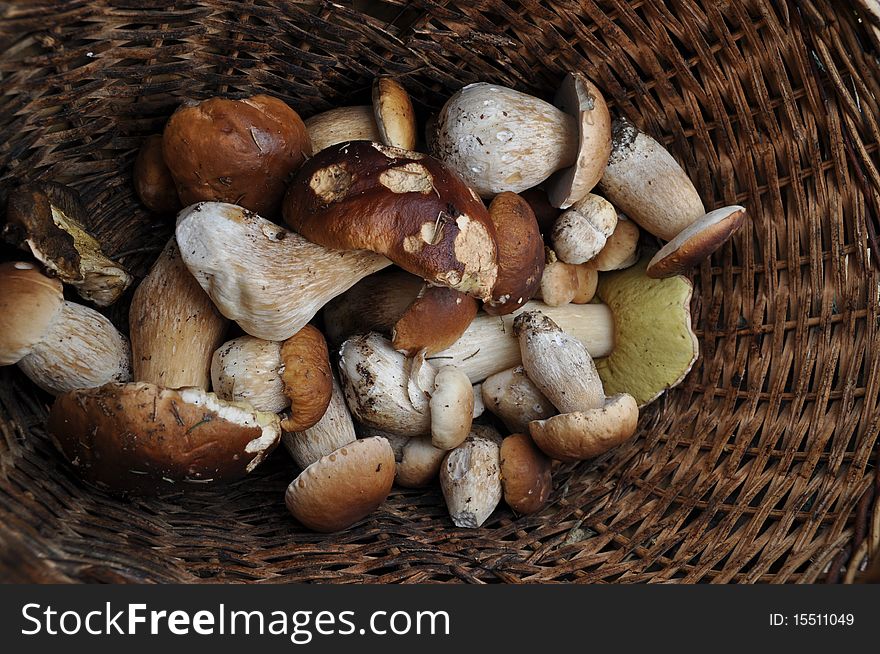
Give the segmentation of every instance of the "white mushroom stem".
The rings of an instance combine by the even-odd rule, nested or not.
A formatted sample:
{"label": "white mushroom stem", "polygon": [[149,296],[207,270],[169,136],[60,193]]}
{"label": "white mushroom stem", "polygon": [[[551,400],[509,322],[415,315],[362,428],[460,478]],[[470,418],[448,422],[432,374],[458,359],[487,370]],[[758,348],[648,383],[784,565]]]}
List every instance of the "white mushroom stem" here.
{"label": "white mushroom stem", "polygon": [[402,436],[428,435],[431,430],[429,391],[433,388],[434,367],[428,362],[416,363],[393,349],[389,341],[375,332],[346,340],[340,348],[339,371],[346,400],[353,415],[358,421],[370,427]]}
{"label": "white mushroom stem", "polygon": [[340,385],[334,376],[332,383],[332,393],[330,402],[326,411],[320,420],[313,426],[301,432],[282,432],[282,442],[298,466],[303,469],[336,450],[356,440],[355,428]]}
{"label": "white mushroom stem", "polygon": [[184,262],[223,314],[238,323],[248,334],[268,340],[283,341],[297,333],[329,300],[344,292],[359,280],[389,265],[390,261],[372,252],[358,250],[344,251],[323,248],[240,207],[226,203],[204,202],[187,207],[178,216],[176,236]]}
{"label": "white mushroom stem", "polygon": [[513,333],[512,322],[520,312],[538,310],[558,324],[566,333],[583,343],[594,359],[609,355],[614,345],[614,329],[613,316],[605,304],[565,305],[551,308],[541,302],[529,301],[518,311],[508,315],[497,317],[481,312],[454,345],[428,358],[435,365],[454,365],[467,374],[472,383],[478,383],[495,373],[517,366],[522,362],[519,344]]}
{"label": "white mushroom stem", "polygon": [[64,302],[60,311],[39,343],[35,345],[27,355],[18,361],[18,365],[33,382],[49,393],[57,395],[76,389],[96,388],[110,382],[126,382],[131,380],[131,353],[128,339],[118,331],[108,319],[93,309],[70,302]]}
{"label": "white mushroom stem", "polygon": [[500,444],[491,439],[476,435],[471,435],[462,444],[447,455],[440,469],[440,479],[441,487],[451,519],[456,526],[470,528],[478,528],[484,523],[501,500],[502,490],[500,472]]}
{"label": "white mushroom stem", "polygon": [[277,414],[290,406],[290,401],[284,392],[284,385],[280,375],[281,362],[281,343],[261,339],[245,335],[225,343],[214,352],[211,365],[211,375],[214,392],[223,400],[248,402],[259,410]]}
{"label": "white mushroom stem", "polygon": [[582,264],[596,257],[605,246],[607,238],[614,232],[617,222],[617,211],[607,200],[597,195],[587,194],[584,198],[575,203],[558,217],[554,225],[551,235],[554,250],[559,259],[569,264]]}

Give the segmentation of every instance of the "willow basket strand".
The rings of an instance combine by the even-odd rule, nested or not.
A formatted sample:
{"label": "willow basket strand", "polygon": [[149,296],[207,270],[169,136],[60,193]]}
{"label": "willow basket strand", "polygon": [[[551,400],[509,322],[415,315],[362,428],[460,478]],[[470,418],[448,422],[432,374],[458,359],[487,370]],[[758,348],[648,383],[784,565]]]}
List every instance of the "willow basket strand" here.
{"label": "willow basket strand", "polygon": [[[461,85],[486,80],[548,97],[568,69],[581,70],[601,88],[614,108],[664,143],[692,176],[707,207],[742,203],[752,219],[749,226],[695,272],[693,308],[702,356],[684,384],[645,410],[636,439],[594,461],[560,468],[551,502],[540,515],[520,518],[500,508],[481,530],[454,529],[438,491],[397,491],[377,513],[345,533],[327,536],[303,532],[287,514],[281,497],[295,470],[282,451],[244,482],[158,499],[119,500],[83,485],[56,453],[43,428],[50,400],[13,368],[0,369],[0,579],[61,581],[586,582],[802,582],[854,580],[880,546],[880,508],[877,477],[880,375],[877,270],[870,258],[880,212],[880,76],[877,7],[833,1],[625,0],[304,2],[207,0],[90,0],[46,3],[5,2],[0,11],[0,180],[49,179],[74,185],[92,209],[91,226],[109,250],[142,276],[171,231],[171,220],[147,214],[133,196],[129,171],[142,137],[158,132],[181,99],[265,92],[282,98],[306,117],[330,107],[366,101],[375,74],[397,75],[415,98],[423,119]],[[125,327],[125,298],[109,315]]]}

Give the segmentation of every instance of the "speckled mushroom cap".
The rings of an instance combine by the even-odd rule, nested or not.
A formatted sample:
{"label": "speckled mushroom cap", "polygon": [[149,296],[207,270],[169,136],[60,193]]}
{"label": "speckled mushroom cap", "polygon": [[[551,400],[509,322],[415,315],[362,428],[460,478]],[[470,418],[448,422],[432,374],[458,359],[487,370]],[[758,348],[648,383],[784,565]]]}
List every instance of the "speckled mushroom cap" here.
{"label": "speckled mushroom cap", "polygon": [[195,388],[169,390],[147,382],[111,383],[97,388],[74,390],[58,396],[49,413],[47,430],[69,462],[88,480],[115,490],[127,490],[147,493],[179,490],[182,482],[227,481],[242,477],[257,467],[280,442],[279,418],[274,414],[258,412],[246,403],[224,402],[211,393]]}
{"label": "speckled mushroom cap", "polygon": [[658,280],[647,277],[646,270],[649,257],[645,257],[629,269],[600,274],[597,296],[609,307],[614,318],[614,347],[609,356],[595,361],[607,396],[626,392],[634,396],[640,407],[651,402],[668,389],[680,383],[691,369],[699,354],[699,343],[692,329],[690,303],[693,287],[689,280],[680,275]]}
{"label": "speckled mushroom cap", "polygon": [[393,484],[396,471],[396,464],[392,447],[387,439],[380,437],[371,437],[352,442],[323,457],[303,470],[288,486],[285,496],[286,505],[291,514],[306,527],[315,531],[327,533],[346,529],[375,510],[387,498]]}
{"label": "speckled mushroom cap", "polygon": [[60,281],[42,274],[34,264],[26,262],[0,262],[0,366],[15,364],[28,354],[35,345],[40,342],[51,324],[59,314],[64,302],[62,285]]}
{"label": "speckled mushroom cap", "polygon": [[308,161],[297,174],[285,197],[283,212],[286,223],[294,230],[313,242],[329,248],[367,250],[382,254],[404,269],[436,285],[447,286],[481,299],[490,298],[498,273],[496,231],[481,200],[455,172],[434,158],[422,154],[364,141],[356,141],[327,148]]}

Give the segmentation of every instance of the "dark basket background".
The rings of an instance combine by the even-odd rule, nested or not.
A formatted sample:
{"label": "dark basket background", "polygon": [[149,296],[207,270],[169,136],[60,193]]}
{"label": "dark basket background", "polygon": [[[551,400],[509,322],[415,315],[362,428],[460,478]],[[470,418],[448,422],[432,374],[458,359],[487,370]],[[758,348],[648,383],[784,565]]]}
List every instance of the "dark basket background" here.
{"label": "dark basket background", "polygon": [[[282,497],[296,470],[282,450],[244,482],[162,499],[118,500],[80,483],[49,442],[42,427],[50,400],[13,368],[0,369],[0,580],[12,581],[626,582],[852,582],[880,546],[878,490],[878,273],[869,256],[880,207],[877,32],[870,7],[840,1],[614,0],[343,2],[90,0],[0,4],[0,182],[48,178],[74,185],[91,208],[91,226],[113,254],[142,276],[171,231],[171,218],[148,215],[134,197],[129,173],[142,137],[158,132],[181,99],[266,92],[285,100],[305,117],[333,106],[367,102],[373,76],[399,75],[424,117],[461,85],[483,79],[549,98],[567,70],[581,70],[600,87],[613,107],[665,144],[693,177],[708,209],[737,202],[746,206],[752,222],[694,274],[693,308],[702,354],[686,382],[644,411],[637,439],[595,460],[559,470],[551,502],[541,514],[521,518],[500,507],[481,530],[456,529],[447,518],[440,491],[397,491],[377,513],[345,533],[328,536],[303,532],[285,511]],[[129,294],[109,313],[122,328]]]}

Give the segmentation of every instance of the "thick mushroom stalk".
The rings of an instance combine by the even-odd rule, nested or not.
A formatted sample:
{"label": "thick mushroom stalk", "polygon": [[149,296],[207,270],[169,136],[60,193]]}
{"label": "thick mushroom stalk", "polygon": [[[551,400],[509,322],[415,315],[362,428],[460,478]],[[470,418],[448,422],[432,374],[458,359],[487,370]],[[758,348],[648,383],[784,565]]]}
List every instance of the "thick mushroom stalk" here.
{"label": "thick mushroom stalk", "polygon": [[97,387],[112,381],[128,381],[131,377],[131,355],[128,341],[108,319],[93,309],[64,300],[60,282],[39,272],[33,264],[25,262],[0,263],[0,365],[18,364],[19,368],[43,390],[56,395],[75,389]]}
{"label": "thick mushroom stalk", "polygon": [[360,250],[331,250],[315,244],[238,206],[224,203],[205,202],[190,206],[179,214],[176,235],[184,263],[224,316],[237,322],[248,334],[268,340],[283,341],[299,331],[329,300],[345,291],[361,279],[391,264],[387,259],[374,253]]}
{"label": "thick mushroom stalk", "polygon": [[334,377],[332,381],[332,391],[330,401],[325,412],[317,423],[300,431],[289,432],[285,430],[282,434],[282,442],[293,459],[300,468],[305,468],[339,448],[353,442],[357,438],[352,418],[346,404],[342,389]]}
{"label": "thick mushroom stalk", "polygon": [[176,242],[172,237],[147,275],[135,291],[129,311],[129,329],[132,351],[133,376],[135,380],[148,382],[169,388],[198,387],[207,390],[209,386],[212,353],[222,342],[228,323],[183,263]]}
{"label": "thick mushroom stalk", "polygon": [[495,509],[502,497],[500,450],[500,442],[483,436],[473,431],[462,444],[447,454],[440,469],[440,484],[451,519],[456,526],[467,528],[479,528]]}

